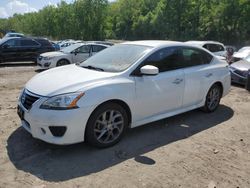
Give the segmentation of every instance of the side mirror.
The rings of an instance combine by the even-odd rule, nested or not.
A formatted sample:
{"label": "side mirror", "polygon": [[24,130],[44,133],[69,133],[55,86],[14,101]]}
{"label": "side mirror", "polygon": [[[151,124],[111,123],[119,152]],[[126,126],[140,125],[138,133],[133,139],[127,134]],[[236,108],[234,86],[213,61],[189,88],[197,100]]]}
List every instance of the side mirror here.
{"label": "side mirror", "polygon": [[71,51],[71,54],[77,55],[79,53],[75,50]]}
{"label": "side mirror", "polygon": [[8,44],[5,44],[1,47],[5,49],[6,49],[10,47]]}
{"label": "side mirror", "polygon": [[159,69],[157,67],[150,65],[146,65],[140,68],[140,73],[143,75],[151,75],[151,76],[159,74]]}

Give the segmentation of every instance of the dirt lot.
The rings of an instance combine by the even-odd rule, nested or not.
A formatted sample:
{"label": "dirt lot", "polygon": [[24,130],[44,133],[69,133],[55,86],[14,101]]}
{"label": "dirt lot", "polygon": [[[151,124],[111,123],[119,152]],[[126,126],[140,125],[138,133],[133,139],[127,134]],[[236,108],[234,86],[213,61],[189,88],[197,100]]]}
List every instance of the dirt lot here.
{"label": "dirt lot", "polygon": [[96,149],[83,143],[69,146],[54,146],[32,138],[20,125],[20,121],[16,113],[17,98],[21,89],[28,80],[36,74],[34,66],[13,65],[6,67],[0,67],[0,150],[0,187],[34,187],[38,188],[49,187],[127,187],[146,187],[150,188],[157,187],[195,187],[200,188],[205,187],[250,188],[250,94],[245,89],[238,87],[232,87],[230,94],[223,99],[219,108],[215,113],[209,114],[196,110],[131,130],[126,135],[124,139],[116,146],[106,149]]}

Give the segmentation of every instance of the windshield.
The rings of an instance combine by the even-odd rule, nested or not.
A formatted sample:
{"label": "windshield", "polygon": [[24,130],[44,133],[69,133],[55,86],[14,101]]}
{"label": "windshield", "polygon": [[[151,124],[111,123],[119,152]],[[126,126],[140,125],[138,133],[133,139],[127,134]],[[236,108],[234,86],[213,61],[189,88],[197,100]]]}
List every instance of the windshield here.
{"label": "windshield", "polygon": [[67,47],[66,47],[59,51],[61,51],[65,53],[70,53],[74,50],[83,45],[84,44],[78,43],[77,44],[73,44]]}
{"label": "windshield", "polygon": [[80,66],[85,67],[91,66],[102,70],[106,72],[120,72],[125,70],[134,63],[147,52],[147,51],[151,49],[151,47],[145,46],[135,45],[123,44],[119,44],[106,49],[93,56],[82,63],[81,62]]}

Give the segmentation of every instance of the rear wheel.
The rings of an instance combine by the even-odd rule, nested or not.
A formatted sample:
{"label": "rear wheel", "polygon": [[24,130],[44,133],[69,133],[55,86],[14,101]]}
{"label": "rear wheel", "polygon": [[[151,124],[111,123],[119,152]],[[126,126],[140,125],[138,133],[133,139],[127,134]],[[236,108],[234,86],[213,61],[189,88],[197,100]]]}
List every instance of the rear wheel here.
{"label": "rear wheel", "polygon": [[65,59],[62,59],[58,61],[56,65],[58,68],[58,66],[62,66],[70,64],[70,62],[69,61]]}
{"label": "rear wheel", "polygon": [[206,97],[206,101],[204,107],[202,109],[203,111],[208,112],[214,112],[218,107],[220,103],[220,100],[222,96],[222,89],[220,85],[218,84],[214,84],[209,90]]}
{"label": "rear wheel", "polygon": [[119,105],[115,103],[106,103],[97,108],[90,117],[90,118],[87,124],[86,131],[86,139],[89,144],[99,147],[103,147],[102,148],[111,146],[119,142],[121,139],[125,131],[128,126],[128,117],[124,108],[123,108]]}

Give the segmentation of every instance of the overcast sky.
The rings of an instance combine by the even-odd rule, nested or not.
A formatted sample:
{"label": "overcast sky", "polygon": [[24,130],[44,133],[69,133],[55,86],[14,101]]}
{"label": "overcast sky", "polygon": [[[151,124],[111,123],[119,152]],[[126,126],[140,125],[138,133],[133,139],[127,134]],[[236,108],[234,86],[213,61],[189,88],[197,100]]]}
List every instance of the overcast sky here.
{"label": "overcast sky", "polygon": [[[62,0],[0,0],[0,18],[6,18],[11,16],[15,13],[19,13],[23,14],[24,13],[33,12],[37,11],[47,5],[55,5],[61,1]],[[75,0],[64,0],[69,3],[70,3],[74,1]],[[113,1],[115,0],[111,0],[109,1]]]}

